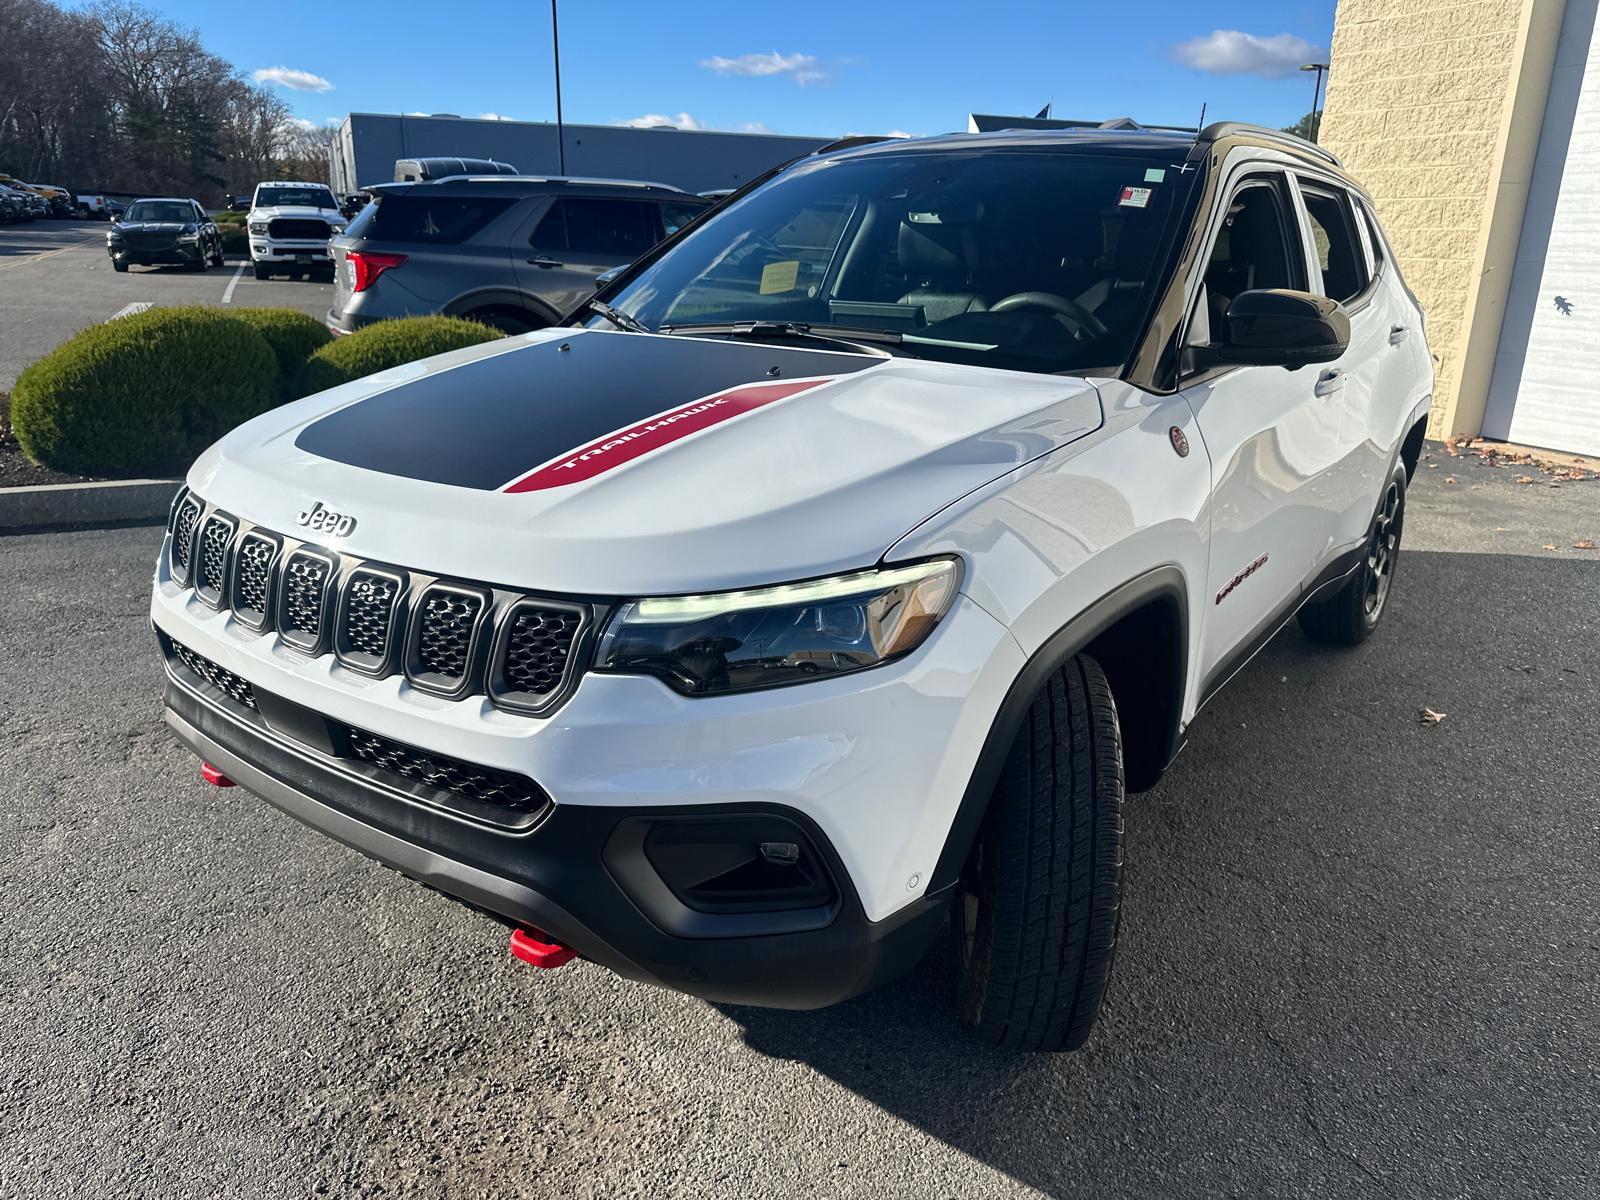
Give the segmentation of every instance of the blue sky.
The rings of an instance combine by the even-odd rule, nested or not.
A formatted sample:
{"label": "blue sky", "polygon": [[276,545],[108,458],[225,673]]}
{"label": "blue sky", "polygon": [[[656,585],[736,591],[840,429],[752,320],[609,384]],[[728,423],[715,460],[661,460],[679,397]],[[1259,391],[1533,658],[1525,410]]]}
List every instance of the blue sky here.
{"label": "blue sky", "polygon": [[[899,131],[920,135],[964,129],[968,111],[1031,116],[1053,96],[1056,116],[1090,120],[1126,116],[1148,123],[1193,124],[1207,102],[1207,119],[1239,119],[1276,126],[1291,124],[1311,107],[1312,77],[1293,68],[1325,53],[1332,34],[1334,0],[1299,5],[1242,0],[1197,5],[1169,0],[1124,0],[1119,4],[919,1],[915,3],[814,0],[806,4],[636,3],[631,0],[563,0],[560,8],[564,115],[569,122],[607,124],[661,116],[676,124],[821,136]],[[548,3],[538,0],[464,4],[425,0],[335,4],[277,0],[268,7],[203,0],[155,0],[151,7],[199,31],[206,45],[248,72],[261,71],[301,118],[319,123],[351,111],[489,113],[524,120],[554,120]]]}

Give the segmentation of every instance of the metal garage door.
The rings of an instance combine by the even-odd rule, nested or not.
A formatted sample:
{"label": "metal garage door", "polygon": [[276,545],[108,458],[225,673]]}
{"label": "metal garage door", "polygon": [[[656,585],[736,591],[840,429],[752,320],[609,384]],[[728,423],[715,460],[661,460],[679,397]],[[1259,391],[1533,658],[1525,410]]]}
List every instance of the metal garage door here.
{"label": "metal garage door", "polygon": [[1594,38],[1597,0],[1570,0],[1566,9],[1482,430],[1488,437],[1557,450],[1600,455],[1600,38]]}

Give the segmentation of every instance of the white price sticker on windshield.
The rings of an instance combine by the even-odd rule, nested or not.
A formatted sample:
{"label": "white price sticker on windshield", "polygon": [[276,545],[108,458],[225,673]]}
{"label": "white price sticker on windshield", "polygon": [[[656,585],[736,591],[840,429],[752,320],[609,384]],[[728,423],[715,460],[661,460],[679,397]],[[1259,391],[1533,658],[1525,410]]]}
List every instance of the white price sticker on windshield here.
{"label": "white price sticker on windshield", "polygon": [[1123,207],[1143,208],[1147,206],[1153,192],[1153,188],[1128,186],[1122,190],[1117,206]]}

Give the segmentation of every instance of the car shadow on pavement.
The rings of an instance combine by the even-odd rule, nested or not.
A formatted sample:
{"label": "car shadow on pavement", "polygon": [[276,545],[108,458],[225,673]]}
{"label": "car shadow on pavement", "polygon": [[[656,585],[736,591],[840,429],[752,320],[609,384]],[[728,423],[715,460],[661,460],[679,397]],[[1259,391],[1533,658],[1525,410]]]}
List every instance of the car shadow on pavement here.
{"label": "car shadow on pavement", "polygon": [[[1461,1193],[1573,1194],[1573,1180],[1600,1181],[1586,1136],[1600,1112],[1580,1048],[1600,1041],[1600,969],[1592,915],[1600,909],[1600,829],[1593,715],[1600,707],[1600,562],[1411,550],[1404,554],[1384,627],[1358,649],[1319,646],[1290,625],[1205,709],[1162,785],[1127,800],[1126,886],[1117,965],[1099,1026],[1079,1053],[1016,1055],[977,1044],[955,1014],[941,950],[892,985],[821,1012],[791,1012],[722,1006],[756,1052],[803,1063],[928,1134],[1050,1195]],[[1436,726],[1418,722],[1422,706],[1447,714]]]}

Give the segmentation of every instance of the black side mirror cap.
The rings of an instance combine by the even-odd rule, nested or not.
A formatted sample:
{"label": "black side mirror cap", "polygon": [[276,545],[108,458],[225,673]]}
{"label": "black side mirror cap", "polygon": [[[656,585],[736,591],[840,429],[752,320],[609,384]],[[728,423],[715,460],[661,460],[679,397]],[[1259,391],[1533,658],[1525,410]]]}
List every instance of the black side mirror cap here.
{"label": "black side mirror cap", "polygon": [[1221,344],[1215,348],[1215,356],[1223,362],[1252,365],[1296,367],[1333,361],[1344,355],[1350,340],[1350,321],[1338,303],[1327,297],[1285,289],[1265,289],[1243,292],[1231,302],[1224,317]]}

